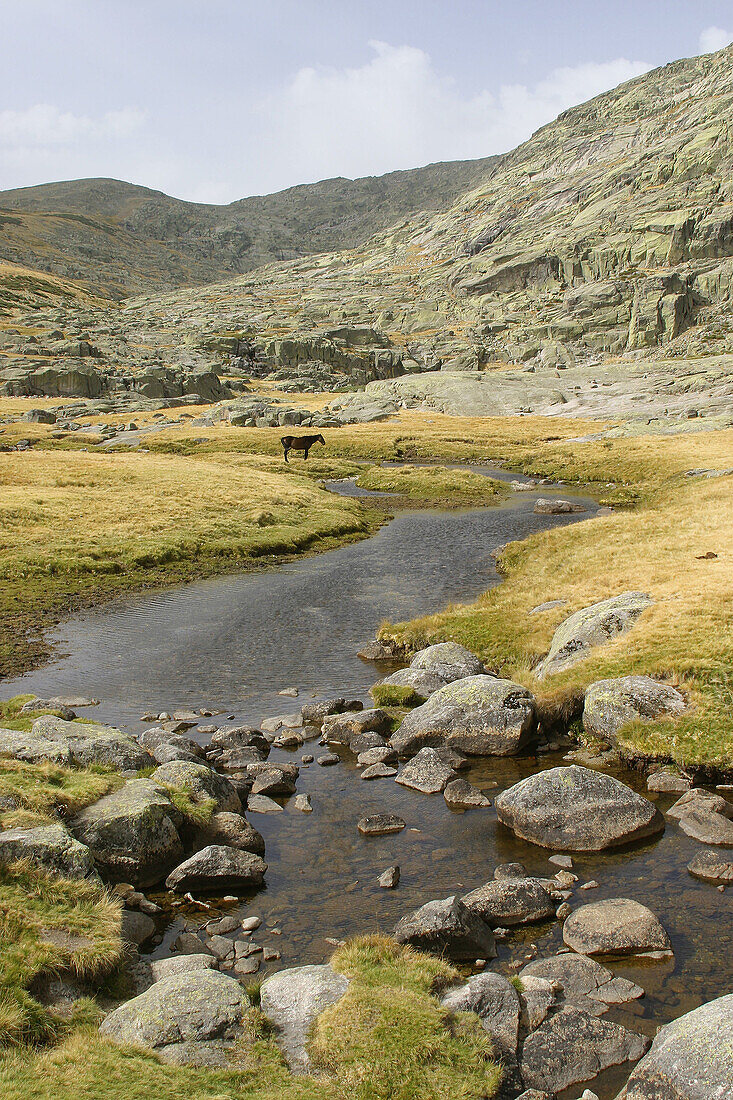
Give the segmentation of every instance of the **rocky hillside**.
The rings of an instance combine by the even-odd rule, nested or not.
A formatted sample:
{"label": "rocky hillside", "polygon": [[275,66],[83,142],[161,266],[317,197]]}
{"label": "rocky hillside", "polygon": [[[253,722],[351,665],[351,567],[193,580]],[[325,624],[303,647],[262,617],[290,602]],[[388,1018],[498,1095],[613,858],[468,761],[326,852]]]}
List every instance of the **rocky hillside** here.
{"label": "rocky hillside", "polygon": [[294,187],[276,194],[243,199],[223,207],[182,201],[154,190],[111,179],[76,180],[0,192],[0,258],[87,283],[97,291],[113,298],[210,282],[272,262],[357,245],[372,234],[418,211],[436,211],[447,207],[460,194],[486,178],[499,158],[489,157],[481,160],[433,164],[427,167],[353,180],[340,178]]}
{"label": "rocky hillside", "polygon": [[561,115],[501,161],[483,183],[460,197],[446,213],[416,215],[383,232],[356,250],[273,265],[228,283],[129,303],[123,311],[125,323],[142,333],[175,327],[192,335],[251,329],[267,344],[287,338],[289,359],[313,359],[313,336],[343,324],[379,330],[417,366],[468,369],[504,362],[556,367],[626,354],[685,358],[733,351],[730,303],[733,286],[733,150],[731,146],[733,95],[733,46],[715,54],[679,61],[644,75]]}

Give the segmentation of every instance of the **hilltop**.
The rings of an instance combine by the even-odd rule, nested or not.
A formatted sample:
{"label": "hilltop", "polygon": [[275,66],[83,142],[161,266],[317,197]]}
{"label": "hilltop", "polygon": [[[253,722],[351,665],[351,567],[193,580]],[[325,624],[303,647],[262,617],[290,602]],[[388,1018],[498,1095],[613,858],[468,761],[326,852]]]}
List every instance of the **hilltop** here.
{"label": "hilltop", "polygon": [[111,179],[86,179],[61,182],[0,192],[0,258],[82,282],[101,295],[114,298],[212,282],[268,263],[360,244],[378,230],[418,211],[438,211],[490,174],[499,157],[488,157],[480,160],[431,164],[425,167],[353,180],[338,178],[290,188],[275,194],[247,198],[222,206],[188,202],[145,187]]}

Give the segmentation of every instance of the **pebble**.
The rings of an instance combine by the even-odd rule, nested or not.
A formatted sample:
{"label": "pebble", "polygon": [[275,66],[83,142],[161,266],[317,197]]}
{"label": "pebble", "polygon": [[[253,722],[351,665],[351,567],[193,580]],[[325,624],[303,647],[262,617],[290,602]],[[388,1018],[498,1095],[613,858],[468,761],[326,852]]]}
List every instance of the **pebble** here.
{"label": "pebble", "polygon": [[594,880],[590,880],[580,885],[580,890],[589,890],[594,889],[599,887],[599,883]]}
{"label": "pebble", "polygon": [[254,956],[249,956],[243,958],[237,959],[234,964],[234,972],[239,975],[254,974],[260,969],[260,961],[258,957]]}
{"label": "pebble", "polygon": [[366,816],[360,819],[357,825],[358,831],[365,835],[380,836],[398,832],[405,828],[406,824],[402,819],[393,814],[384,813]]}
{"label": "pebble", "polygon": [[571,870],[573,866],[573,861],[571,856],[564,854],[557,854],[548,858],[548,862],[565,870]]}
{"label": "pebble", "polygon": [[313,812],[313,807],[311,803],[311,799],[309,794],[297,794],[293,804],[296,809],[304,813],[309,813]]}
{"label": "pebble", "polygon": [[279,691],[277,695],[294,698],[298,697],[299,693],[299,689],[295,687],[289,687],[291,688],[286,688]]}
{"label": "pebble", "polygon": [[207,932],[211,935],[225,936],[228,933],[238,930],[241,926],[239,919],[231,915],[215,920],[209,921],[205,926]]}
{"label": "pebble", "polygon": [[241,921],[241,928],[245,931],[255,931],[262,923],[261,917],[253,915],[245,918]]}
{"label": "pebble", "polygon": [[569,916],[572,910],[571,906],[567,902],[563,902],[556,911],[556,915],[558,920],[565,920]]}
{"label": "pebble", "polygon": [[281,957],[281,953],[277,950],[270,948],[266,948],[263,953],[263,958],[265,962],[279,960]]}
{"label": "pebble", "polygon": [[323,767],[332,766],[340,763],[340,757],[333,753],[327,753],[318,757],[316,762]]}
{"label": "pebble", "polygon": [[302,763],[307,764],[314,762],[314,756],[310,754],[305,754],[301,757]]}
{"label": "pebble", "polygon": [[250,795],[247,804],[247,810],[259,813],[273,813],[282,812],[283,807],[269,797],[262,795]]}

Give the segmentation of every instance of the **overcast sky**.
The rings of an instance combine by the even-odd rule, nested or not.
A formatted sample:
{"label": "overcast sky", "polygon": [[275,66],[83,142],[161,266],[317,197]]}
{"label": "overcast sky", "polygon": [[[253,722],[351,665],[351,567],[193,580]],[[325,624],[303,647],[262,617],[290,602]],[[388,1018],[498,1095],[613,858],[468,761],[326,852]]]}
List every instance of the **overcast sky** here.
{"label": "overcast sky", "polygon": [[105,176],[134,181],[189,200],[220,203],[333,176],[357,177],[444,160],[475,158],[510,149],[559,112],[648,69],[678,58],[719,49],[733,40],[732,0],[581,0],[108,0],[0,0],[0,189],[87,176]]}

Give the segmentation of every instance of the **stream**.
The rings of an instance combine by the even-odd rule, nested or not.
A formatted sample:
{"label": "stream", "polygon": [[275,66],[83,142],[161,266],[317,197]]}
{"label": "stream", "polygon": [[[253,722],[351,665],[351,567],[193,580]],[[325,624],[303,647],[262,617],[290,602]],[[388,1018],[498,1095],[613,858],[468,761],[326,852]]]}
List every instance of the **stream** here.
{"label": "stream", "polygon": [[[223,724],[258,724],[265,717],[291,712],[313,697],[354,696],[370,705],[368,690],[385,671],[356,657],[357,648],[373,637],[383,619],[397,621],[436,611],[453,602],[467,602],[500,580],[491,551],[512,539],[593,516],[598,504],[566,488],[544,486],[535,492],[515,493],[496,507],[446,512],[426,509],[400,512],[370,539],[260,573],[216,578],[134,597],[69,619],[48,635],[58,656],[47,666],[1,685],[2,698],[29,691],[42,697],[82,694],[100,698],[100,705],[82,713],[138,734],[152,723],[140,721],[142,713],[209,707]],[[267,885],[241,901],[242,914],[257,914],[264,920],[255,940],[280,951],[283,958],[260,971],[329,959],[334,941],[367,931],[389,931],[401,916],[427,901],[472,889],[491,879],[496,864],[521,860],[532,875],[549,876],[556,870],[546,861],[551,852],[521,841],[498,822],[493,808],[451,812],[441,795],[425,796],[384,779],[364,783],[349,751],[339,749],[339,766],[302,765],[297,791],[310,794],[315,812],[305,815],[286,802],[283,813],[248,815],[266,840]],[[658,1026],[730,990],[733,952],[729,894],[691,878],[685,865],[700,846],[669,821],[663,835],[649,842],[610,853],[577,854],[573,866],[581,882],[596,880],[599,888],[573,893],[571,906],[612,897],[632,897],[653,909],[670,935],[675,959],[658,962],[624,960],[611,968],[646,989],[644,999],[611,1009],[605,1018],[653,1036]],[[492,797],[527,775],[562,762],[562,752],[535,757],[478,759],[464,776]],[[511,974],[510,964],[532,954],[534,943],[543,957],[563,946],[559,922],[522,927],[498,944],[498,959],[491,965]],[[355,828],[361,815],[385,811],[402,815],[408,827],[393,837],[365,838]],[[532,513],[539,495],[571,497],[586,505],[586,513],[548,516]],[[200,910],[184,909],[169,923],[153,954],[165,955],[179,932],[208,918]],[[614,1096],[629,1073],[627,1066],[609,1070],[588,1085],[604,1100]],[[677,796],[648,794],[642,777],[619,771],[611,773],[667,809]],[[401,869],[400,885],[392,891],[378,888],[378,874],[395,862]],[[269,759],[299,762],[302,754],[321,752],[315,742],[291,752],[274,748]],[[560,1095],[564,1100],[581,1095],[582,1084]],[[298,699],[280,697],[279,690],[298,688]]]}

